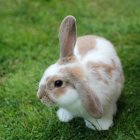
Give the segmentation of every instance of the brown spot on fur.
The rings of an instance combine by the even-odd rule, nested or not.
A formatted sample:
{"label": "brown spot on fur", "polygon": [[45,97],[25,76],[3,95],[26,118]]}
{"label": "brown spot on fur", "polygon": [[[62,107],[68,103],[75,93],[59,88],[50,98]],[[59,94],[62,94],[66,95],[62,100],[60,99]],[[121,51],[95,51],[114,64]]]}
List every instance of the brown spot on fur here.
{"label": "brown spot on fur", "polygon": [[83,56],[90,51],[90,50],[95,49],[96,45],[96,41],[97,37],[92,35],[86,35],[88,36],[83,36],[78,38],[76,43],[78,47],[78,51],[81,55],[82,56]]}
{"label": "brown spot on fur", "polygon": [[99,69],[100,68],[99,64],[91,62],[90,61],[87,65],[92,71],[95,75],[96,73],[96,75],[99,81],[100,80],[102,81],[106,84],[108,84],[108,81],[100,74]]}
{"label": "brown spot on fur", "polygon": [[62,72],[68,75],[68,78],[72,78],[69,80],[75,81],[79,81],[84,79],[85,77],[84,71],[79,67],[72,67],[70,68],[71,67],[67,68],[61,69],[61,73]]}
{"label": "brown spot on fur", "polygon": [[60,80],[61,78],[60,77],[56,75],[57,76],[54,76],[47,78],[47,88],[51,90],[52,89],[54,88],[54,83],[56,80]]}
{"label": "brown spot on fur", "polygon": [[53,96],[59,97],[64,94],[65,94],[67,89],[66,84],[64,87],[54,88],[52,91],[52,93],[55,95]]}
{"label": "brown spot on fur", "polygon": [[95,72],[99,80],[101,80],[105,83],[107,84],[109,82],[104,78],[105,77],[101,75],[99,71],[101,67],[103,69],[104,69],[105,72],[111,77],[112,77],[113,72],[115,69],[116,67],[115,62],[112,58],[112,65],[107,64],[102,62],[97,63],[93,62],[88,62],[87,65],[89,68],[93,70],[93,72]]}
{"label": "brown spot on fur", "polygon": [[62,65],[70,63],[74,63],[76,61],[76,57],[74,56],[68,56],[70,57],[66,57],[62,59],[62,58],[58,60],[58,64]]}
{"label": "brown spot on fur", "polygon": [[[63,80],[62,77],[60,77],[56,75],[57,76],[50,77],[46,80],[48,80],[47,83],[48,93],[52,93],[54,96],[58,97],[62,95],[66,92],[66,88],[67,84],[66,81]],[[62,80],[63,82],[63,83],[62,87],[56,87],[55,88],[54,83],[56,80]]]}
{"label": "brown spot on fur", "polygon": [[77,80],[77,79],[81,80],[84,79],[84,73],[80,67],[75,67],[71,69],[71,73],[73,77],[73,79]]}
{"label": "brown spot on fur", "polygon": [[76,19],[72,16],[68,16],[66,17],[65,17],[63,21],[61,23],[59,31],[59,35],[60,51],[60,58],[64,58],[69,56],[73,56],[73,51],[76,41]]}
{"label": "brown spot on fur", "polygon": [[113,67],[108,64],[102,63],[101,62],[101,67],[104,68],[104,69],[109,76],[112,77],[112,73],[114,69],[113,68]]}

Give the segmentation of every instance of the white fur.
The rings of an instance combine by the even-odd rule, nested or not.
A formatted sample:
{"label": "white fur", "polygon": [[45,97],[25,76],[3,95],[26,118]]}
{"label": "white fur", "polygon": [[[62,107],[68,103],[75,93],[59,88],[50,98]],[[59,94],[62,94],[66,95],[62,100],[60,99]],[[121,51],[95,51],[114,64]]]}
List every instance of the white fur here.
{"label": "white fur", "polygon": [[70,106],[70,105],[75,103],[75,101],[76,103],[79,98],[78,94],[77,93],[74,89],[70,88],[72,89],[68,88],[70,89],[67,89],[66,93],[62,96],[56,99],[58,100],[56,101],[58,105],[62,106],[63,107]]}
{"label": "white fur", "polygon": [[64,122],[68,122],[73,119],[73,115],[68,111],[62,108],[61,108],[57,111],[57,115],[60,121]]}
{"label": "white fur", "polygon": [[[103,70],[104,69],[100,69],[100,73],[108,82],[108,84],[106,84],[102,81],[98,80],[97,81],[96,74],[94,76],[93,72],[91,75],[91,70],[86,66],[88,61],[89,62],[93,62],[98,63],[102,62],[107,64],[112,65],[112,59],[115,60],[116,65],[121,71],[121,64],[119,59],[114,49],[112,44],[108,41],[100,37],[97,37],[96,44],[96,48],[91,51],[86,55],[84,57],[80,56],[79,51],[78,53],[77,45],[75,46],[74,53],[78,60],[79,60],[80,64],[83,68],[87,74],[88,79],[90,82],[94,87],[95,94],[97,95],[102,104],[103,108],[103,114],[102,118],[99,119],[91,118],[86,111],[82,105],[81,101],[76,91],[72,89],[67,89],[67,91],[64,95],[59,97],[56,101],[59,106],[63,107],[58,110],[57,114],[61,122],[66,122],[70,121],[73,117],[74,116],[79,116],[84,118],[87,127],[94,129],[103,130],[108,130],[113,124],[113,116],[116,112],[117,108],[116,106],[116,102],[120,96],[123,85],[123,83],[116,83],[116,81],[115,81],[120,73],[120,71],[114,71],[113,74],[112,78],[109,77]],[[75,67],[73,66],[78,64],[74,64],[64,65],[60,65],[57,63],[47,69],[44,74],[41,80],[39,85],[47,84],[46,83],[46,78],[49,76],[60,74],[57,72],[63,67]],[[50,97],[53,98],[55,97]]]}

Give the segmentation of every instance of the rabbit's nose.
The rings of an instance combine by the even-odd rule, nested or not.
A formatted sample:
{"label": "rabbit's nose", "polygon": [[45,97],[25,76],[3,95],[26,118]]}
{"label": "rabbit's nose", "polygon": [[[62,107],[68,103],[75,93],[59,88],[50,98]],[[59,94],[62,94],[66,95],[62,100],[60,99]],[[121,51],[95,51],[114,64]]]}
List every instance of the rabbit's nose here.
{"label": "rabbit's nose", "polygon": [[38,98],[41,99],[45,96],[46,92],[45,91],[45,86],[40,86],[37,93]]}

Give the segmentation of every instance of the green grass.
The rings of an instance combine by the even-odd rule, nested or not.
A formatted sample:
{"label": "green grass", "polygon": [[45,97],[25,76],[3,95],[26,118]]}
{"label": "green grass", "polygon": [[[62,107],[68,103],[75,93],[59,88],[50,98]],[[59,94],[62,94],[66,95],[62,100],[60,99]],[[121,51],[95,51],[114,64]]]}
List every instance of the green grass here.
{"label": "green grass", "polygon": [[[139,8],[140,2],[139,0],[115,0],[117,1],[109,0],[72,0],[68,1],[64,0],[7,0],[0,0],[0,140],[95,140],[140,140],[140,12]],[[109,131],[99,132],[90,130],[86,128],[82,119],[75,119],[69,123],[61,123],[56,116],[55,112],[57,108],[53,108],[49,109],[45,106],[37,99],[36,94],[38,83],[46,67],[54,63],[59,57],[58,28],[60,23],[64,16],[69,15],[69,14],[74,15],[77,19],[78,31],[78,35],[91,34],[101,35],[113,42],[123,65],[125,76],[125,86],[121,97],[118,103],[119,110],[114,120],[114,126]]]}

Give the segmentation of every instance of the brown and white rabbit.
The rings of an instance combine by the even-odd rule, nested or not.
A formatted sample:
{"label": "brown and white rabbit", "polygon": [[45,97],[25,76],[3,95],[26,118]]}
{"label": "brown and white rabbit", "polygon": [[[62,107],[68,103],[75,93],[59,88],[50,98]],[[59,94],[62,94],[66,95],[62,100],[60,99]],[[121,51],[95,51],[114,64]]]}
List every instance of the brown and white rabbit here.
{"label": "brown and white rabbit", "polygon": [[121,63],[111,43],[105,39],[97,36],[89,35],[84,36],[76,38],[76,19],[72,16],[65,17],[60,26],[59,34],[60,50],[60,56],[57,62],[46,69],[39,84],[39,88],[37,94],[41,101],[47,105],[54,104],[58,105],[60,107],[57,113],[59,120],[63,122],[67,122],[71,120],[75,117],[82,117],[84,120],[87,127],[92,129],[103,130],[108,130],[113,124],[113,116],[116,112],[117,108],[116,103],[121,93],[124,81],[123,71],[122,68]]}

